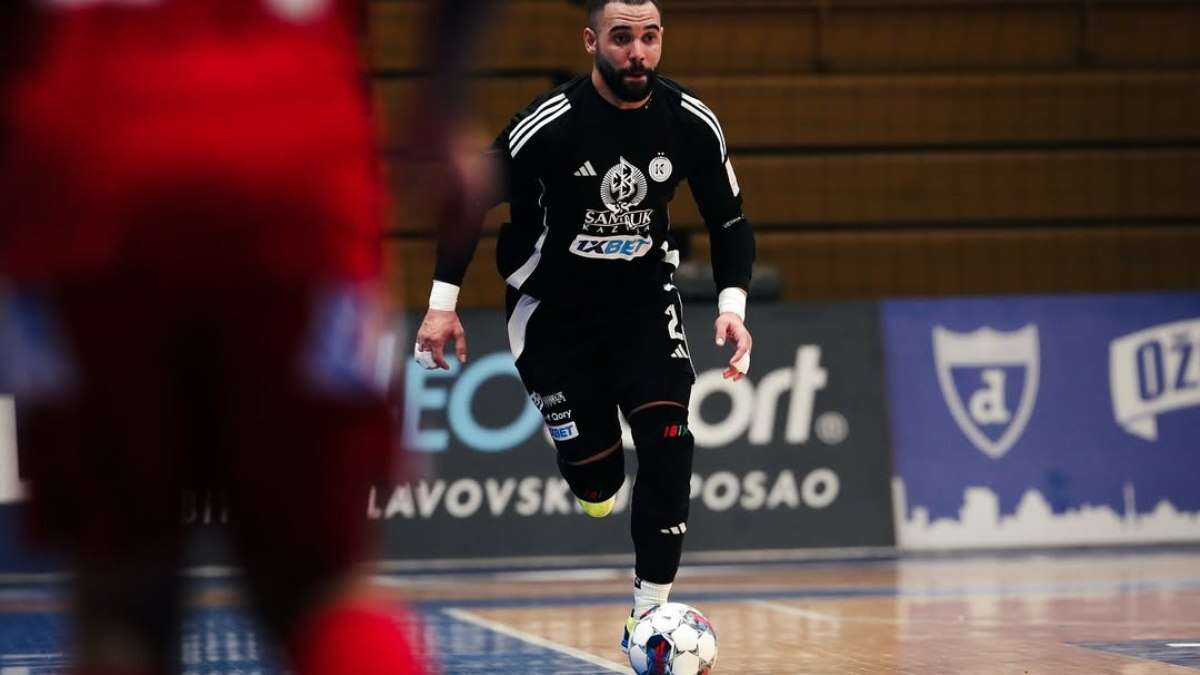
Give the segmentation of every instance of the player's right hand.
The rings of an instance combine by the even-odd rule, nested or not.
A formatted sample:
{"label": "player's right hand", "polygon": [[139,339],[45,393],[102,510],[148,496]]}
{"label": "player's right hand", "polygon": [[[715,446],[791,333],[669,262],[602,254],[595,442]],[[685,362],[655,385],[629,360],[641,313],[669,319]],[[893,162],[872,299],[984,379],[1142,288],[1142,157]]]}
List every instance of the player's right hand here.
{"label": "player's right hand", "polygon": [[455,353],[459,363],[465,363],[467,359],[467,346],[464,329],[456,312],[429,309],[418,331],[414,351],[414,357],[418,364],[429,370],[440,368],[448,370],[450,366],[444,355],[445,346],[452,338],[455,343]]}

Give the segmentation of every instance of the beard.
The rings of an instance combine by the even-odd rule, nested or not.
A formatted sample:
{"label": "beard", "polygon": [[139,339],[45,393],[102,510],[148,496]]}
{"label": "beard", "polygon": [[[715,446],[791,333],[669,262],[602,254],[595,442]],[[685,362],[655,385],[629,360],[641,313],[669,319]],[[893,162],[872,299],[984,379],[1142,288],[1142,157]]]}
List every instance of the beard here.
{"label": "beard", "polygon": [[[596,64],[603,80],[616,97],[622,101],[631,103],[641,101],[648,96],[656,80],[657,75],[655,70],[638,66],[632,68],[618,69],[597,53],[595,59]],[[625,79],[627,75],[645,75],[645,82],[631,83]]]}

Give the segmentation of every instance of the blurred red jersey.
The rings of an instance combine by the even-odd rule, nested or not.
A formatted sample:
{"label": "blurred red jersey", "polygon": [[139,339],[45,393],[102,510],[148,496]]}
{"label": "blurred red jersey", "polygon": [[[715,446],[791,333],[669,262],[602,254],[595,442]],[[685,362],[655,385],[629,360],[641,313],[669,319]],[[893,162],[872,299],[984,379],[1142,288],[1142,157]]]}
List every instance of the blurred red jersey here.
{"label": "blurred red jersey", "polygon": [[36,30],[21,70],[10,77],[0,155],[0,276],[19,283],[57,280],[106,272],[119,265],[152,266],[180,274],[252,271],[270,276],[359,278],[376,274],[379,256],[378,209],[380,201],[366,97],[353,27],[359,7],[356,0],[43,0],[27,15]]}

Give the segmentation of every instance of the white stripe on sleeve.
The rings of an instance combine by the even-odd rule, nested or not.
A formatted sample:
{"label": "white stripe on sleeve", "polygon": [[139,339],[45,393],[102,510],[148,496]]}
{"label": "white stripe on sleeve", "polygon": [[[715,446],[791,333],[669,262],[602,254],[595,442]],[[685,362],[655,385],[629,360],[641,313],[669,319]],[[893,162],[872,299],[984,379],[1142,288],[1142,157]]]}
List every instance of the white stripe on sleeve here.
{"label": "white stripe on sleeve", "polygon": [[563,108],[558,109],[554,113],[547,116],[528,132],[516,145],[512,147],[510,153],[514,159],[528,141],[532,139],[540,130],[548,124],[569,111],[571,107],[569,103],[565,103]]}
{"label": "white stripe on sleeve", "polygon": [[561,94],[552,97],[543,103],[531,114],[516,125],[510,134],[510,140],[535,121],[538,116],[549,108],[556,105],[565,99],[565,94]]}
{"label": "white stripe on sleeve", "polygon": [[719,126],[714,120],[697,108],[685,100],[681,106],[698,117],[713,131],[716,136],[719,143],[720,161],[724,161],[727,153],[725,140]]}

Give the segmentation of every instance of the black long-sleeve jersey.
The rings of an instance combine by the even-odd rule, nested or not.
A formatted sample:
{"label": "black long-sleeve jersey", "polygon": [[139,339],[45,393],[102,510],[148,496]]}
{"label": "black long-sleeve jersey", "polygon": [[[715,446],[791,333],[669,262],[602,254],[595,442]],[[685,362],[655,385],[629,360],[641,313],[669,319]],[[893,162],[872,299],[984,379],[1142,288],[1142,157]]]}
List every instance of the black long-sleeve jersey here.
{"label": "black long-sleeve jersey", "polygon": [[[718,289],[733,287],[748,289],[754,252],[753,233],[743,214],[741,191],[729,159],[725,137],[716,115],[695,96],[671,80],[659,77],[646,104],[630,111],[616,108],[603,99],[585,74],[543,95],[515,116],[493,144],[492,151],[504,168],[511,219],[500,231],[496,264],[508,285],[547,303],[588,305],[651,302],[678,260],[668,235],[670,224],[668,205],[681,181],[687,179],[711,237],[714,275]],[[467,261],[440,247],[435,279],[460,285]]]}

